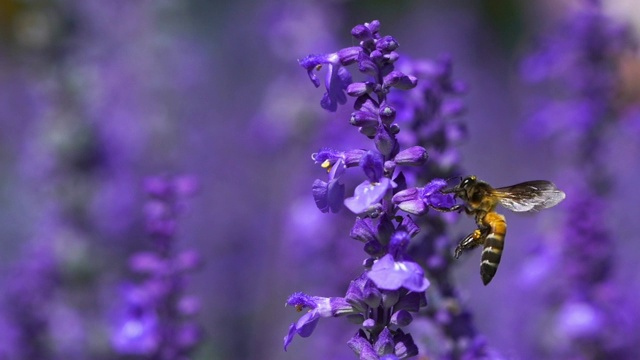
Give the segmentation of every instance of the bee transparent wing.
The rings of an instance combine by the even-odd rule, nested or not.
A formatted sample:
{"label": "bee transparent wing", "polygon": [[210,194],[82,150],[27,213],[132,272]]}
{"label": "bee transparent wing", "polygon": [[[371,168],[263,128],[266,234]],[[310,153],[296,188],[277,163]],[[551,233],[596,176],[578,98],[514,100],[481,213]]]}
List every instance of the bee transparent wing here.
{"label": "bee transparent wing", "polygon": [[518,212],[532,212],[555,206],[565,198],[565,193],[557,188],[554,184],[548,181],[539,180],[521,183],[511,186],[495,189],[495,194],[499,199],[500,204],[511,211]]}

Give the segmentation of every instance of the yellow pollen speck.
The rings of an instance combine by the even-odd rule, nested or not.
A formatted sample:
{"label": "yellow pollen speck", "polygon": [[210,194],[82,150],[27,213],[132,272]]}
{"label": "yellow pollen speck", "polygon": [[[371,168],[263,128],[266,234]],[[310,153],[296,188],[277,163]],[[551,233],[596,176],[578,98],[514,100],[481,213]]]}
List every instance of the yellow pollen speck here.
{"label": "yellow pollen speck", "polygon": [[317,66],[316,64],[315,70],[317,71],[321,70],[322,66],[322,64],[318,64]]}
{"label": "yellow pollen speck", "polygon": [[301,312],[303,310],[303,306],[301,305],[295,305],[296,310],[297,312]]}
{"label": "yellow pollen speck", "polygon": [[332,166],[330,161],[329,160],[325,160],[321,165],[322,168],[326,168],[328,172],[330,171]]}

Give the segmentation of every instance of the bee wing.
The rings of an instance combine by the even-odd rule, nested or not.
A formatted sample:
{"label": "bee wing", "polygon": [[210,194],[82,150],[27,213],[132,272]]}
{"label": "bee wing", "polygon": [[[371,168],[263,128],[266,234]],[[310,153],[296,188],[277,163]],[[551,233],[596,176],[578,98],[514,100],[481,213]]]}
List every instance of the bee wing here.
{"label": "bee wing", "polygon": [[516,212],[532,212],[555,206],[565,198],[565,193],[557,188],[553,183],[543,180],[535,180],[522,183],[511,186],[494,189],[495,194],[498,198],[501,205],[510,210]]}

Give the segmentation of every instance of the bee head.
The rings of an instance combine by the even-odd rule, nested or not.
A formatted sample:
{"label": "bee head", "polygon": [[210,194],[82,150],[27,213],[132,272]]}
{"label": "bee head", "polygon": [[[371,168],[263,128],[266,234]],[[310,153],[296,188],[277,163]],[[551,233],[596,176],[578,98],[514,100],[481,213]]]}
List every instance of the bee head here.
{"label": "bee head", "polygon": [[456,186],[452,188],[442,191],[444,193],[453,193],[455,197],[458,197],[464,200],[467,198],[468,190],[474,186],[477,182],[476,176],[468,176],[463,179],[461,178],[460,183]]}
{"label": "bee head", "polygon": [[471,175],[463,179],[459,185],[456,187],[460,190],[466,190],[469,188],[473,186],[477,183],[477,179],[476,176]]}
{"label": "bee head", "polygon": [[450,189],[444,190],[443,193],[448,194],[452,193],[457,197],[465,201],[467,201],[469,197],[469,193],[474,187],[478,182],[478,180],[473,174],[461,180],[459,184],[454,187]]}

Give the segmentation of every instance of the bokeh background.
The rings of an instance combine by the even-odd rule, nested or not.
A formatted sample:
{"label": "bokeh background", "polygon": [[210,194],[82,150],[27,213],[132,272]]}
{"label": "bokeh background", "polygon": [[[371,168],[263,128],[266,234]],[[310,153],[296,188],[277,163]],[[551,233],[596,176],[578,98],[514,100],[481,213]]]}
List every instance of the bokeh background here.
{"label": "bokeh background", "polygon": [[[203,328],[202,340],[192,359],[355,359],[345,344],[357,328],[343,319],[323,319],[311,338],[296,338],[286,353],[281,340],[298,314],[283,303],[295,290],[323,296],[342,296],[350,280],[361,272],[362,246],[348,237],[353,214],[321,214],[309,193],[312,181],[325,175],[309,159],[321,146],[369,146],[348,123],[350,104],[332,115],[319,108],[322,91],[313,87],[296,60],[310,53],[332,52],[355,43],[348,32],[354,25],[379,18],[383,34],[391,34],[400,42],[399,54],[416,59],[452,55],[455,77],[468,85],[465,141],[459,145],[463,169],[499,187],[537,178],[552,180],[569,194],[566,202],[534,216],[508,215],[509,233],[500,271],[489,287],[483,287],[478,275],[479,253],[461,258],[454,274],[462,299],[473,314],[476,327],[503,359],[600,358],[597,352],[572,354],[568,344],[606,330],[606,345],[616,349],[615,358],[637,358],[630,346],[638,341],[640,274],[637,258],[640,253],[638,209],[640,202],[638,187],[640,143],[639,96],[640,64],[632,41],[607,53],[606,69],[612,85],[606,88],[607,111],[602,124],[589,130],[560,110],[543,113],[552,120],[535,120],[544,103],[575,96],[563,80],[531,84],[522,63],[555,35],[570,40],[570,32],[557,26],[585,7],[586,1],[457,0],[453,1],[365,1],[285,0],[276,1],[136,0],[0,0],[0,299],[0,358],[7,359],[144,359],[116,352],[110,344],[123,281],[137,281],[126,264],[131,253],[151,247],[144,228],[142,183],[147,176],[189,174],[199,179],[200,191],[189,200],[180,219],[176,247],[197,250],[204,262],[202,269],[188,276],[187,292],[201,298],[201,312],[195,319]],[[565,250],[569,221],[584,221],[586,230],[599,229],[591,243],[572,242],[578,255],[587,246],[606,257],[606,282],[593,280],[597,294],[592,310],[570,313],[565,323],[557,319],[566,301],[561,292]],[[626,27],[631,40],[640,28],[640,12],[632,0],[603,0],[602,13]],[[472,219],[460,218],[451,235],[454,240],[474,228]],[[569,197],[593,192],[598,201],[570,204]],[[568,74],[578,66],[568,59],[557,73]],[[606,185],[588,190],[594,171]],[[37,346],[43,351],[36,357],[24,348]],[[588,256],[576,260],[593,267]],[[588,83],[589,74],[578,77]]]}

